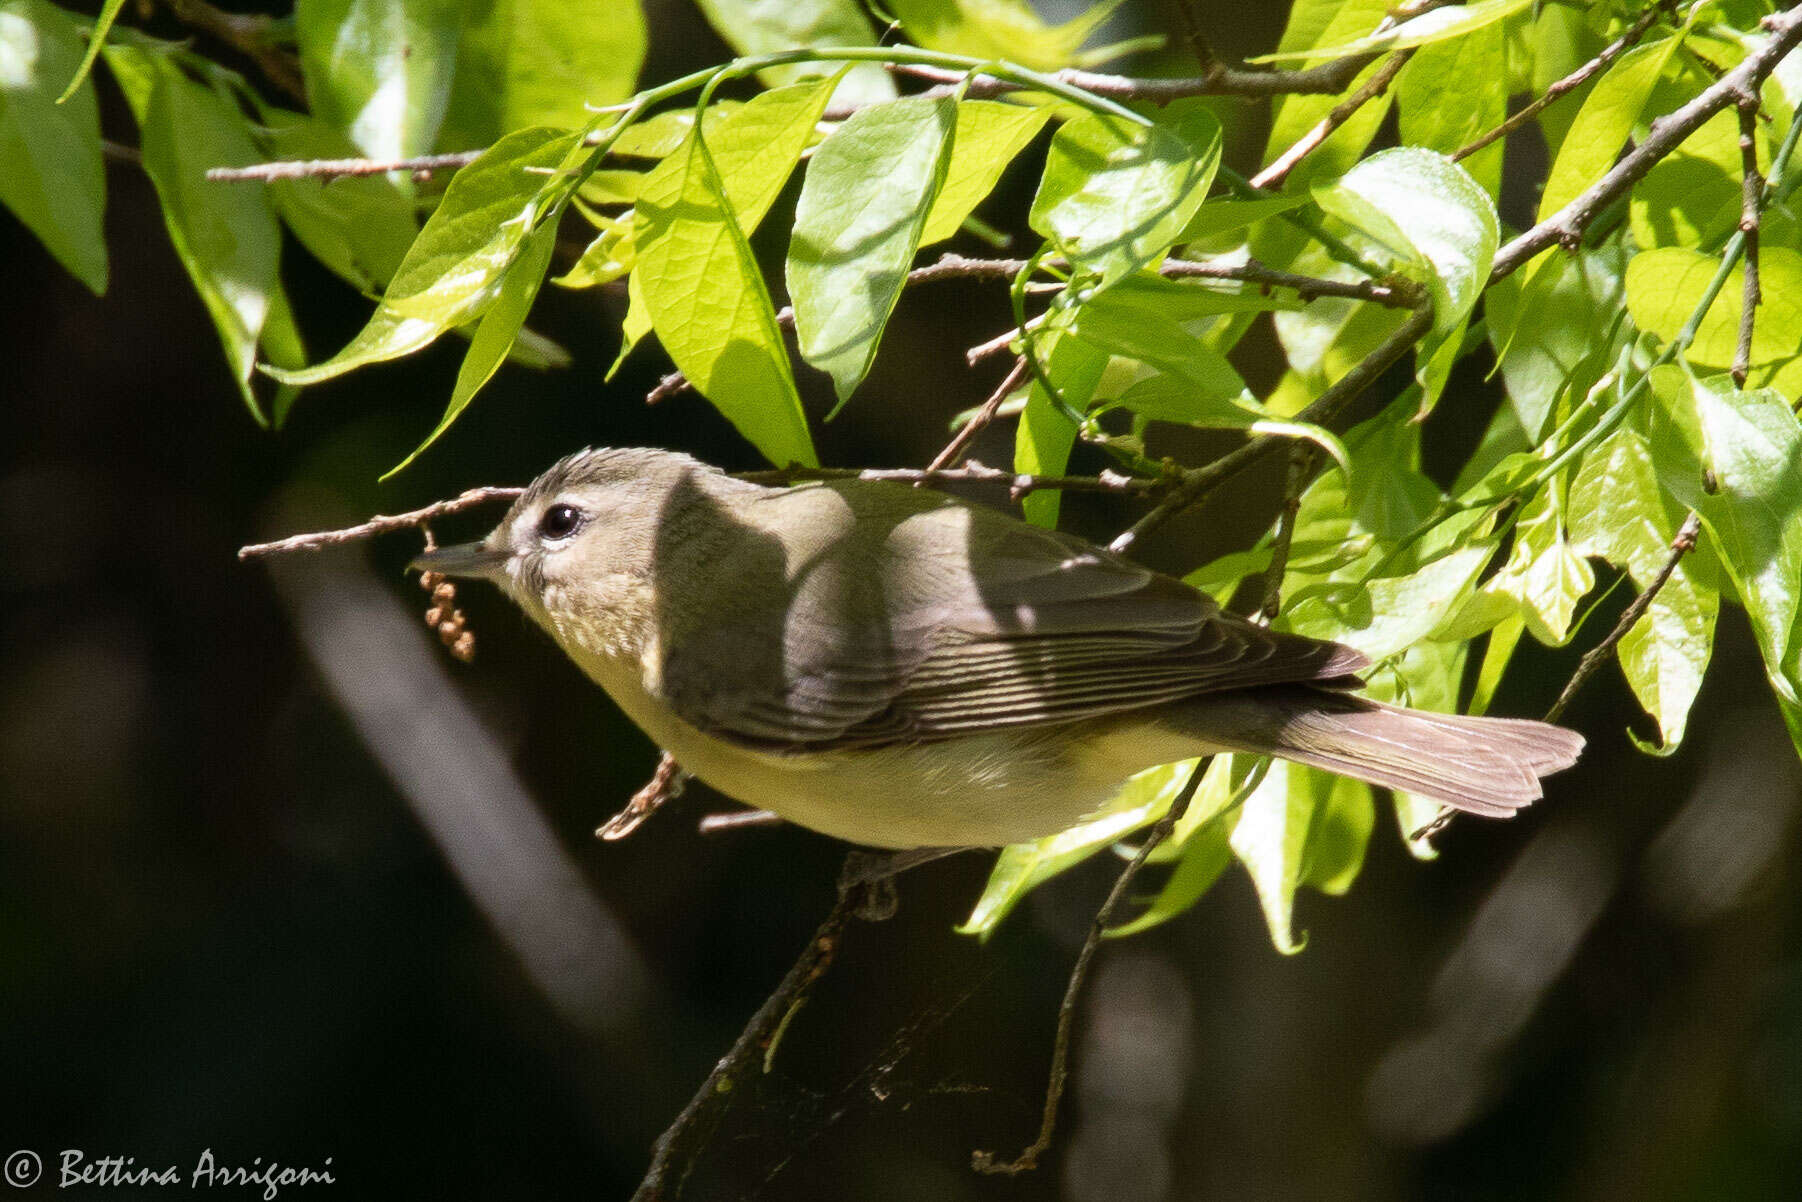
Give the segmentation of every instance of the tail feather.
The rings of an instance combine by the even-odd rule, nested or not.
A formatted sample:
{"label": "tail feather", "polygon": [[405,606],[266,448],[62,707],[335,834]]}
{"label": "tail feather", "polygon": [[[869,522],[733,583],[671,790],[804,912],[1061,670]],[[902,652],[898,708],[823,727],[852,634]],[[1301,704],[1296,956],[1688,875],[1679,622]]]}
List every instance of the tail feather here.
{"label": "tail feather", "polygon": [[1259,719],[1242,728],[1242,750],[1270,754],[1377,785],[1429,797],[1456,808],[1483,816],[1507,817],[1542,796],[1541,777],[1573,765],[1585,743],[1575,731],[1532,720],[1461,716],[1414,710],[1357,697],[1300,688],[1259,690]]}

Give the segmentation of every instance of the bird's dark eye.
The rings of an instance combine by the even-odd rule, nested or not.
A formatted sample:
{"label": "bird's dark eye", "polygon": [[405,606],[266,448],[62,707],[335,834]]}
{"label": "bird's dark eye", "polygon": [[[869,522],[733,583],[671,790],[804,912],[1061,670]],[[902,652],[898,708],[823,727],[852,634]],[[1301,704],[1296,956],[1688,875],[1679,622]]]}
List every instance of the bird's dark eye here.
{"label": "bird's dark eye", "polygon": [[542,537],[549,539],[560,539],[568,537],[578,529],[582,522],[582,512],[575,507],[567,504],[555,504],[548,508],[541,517],[539,525],[539,532]]}

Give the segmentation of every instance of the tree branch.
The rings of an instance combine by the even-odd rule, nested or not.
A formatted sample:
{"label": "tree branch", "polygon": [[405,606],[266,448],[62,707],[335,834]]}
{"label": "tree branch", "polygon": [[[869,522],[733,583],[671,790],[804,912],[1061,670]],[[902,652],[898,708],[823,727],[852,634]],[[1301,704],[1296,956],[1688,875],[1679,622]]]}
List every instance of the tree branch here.
{"label": "tree branch", "polygon": [[298,59],[276,44],[270,33],[273,19],[266,15],[241,14],[224,11],[203,0],[163,0],[164,6],[184,25],[230,46],[252,60],[272,85],[292,99],[305,103],[305,89]]}
{"label": "tree branch", "polygon": [[1764,79],[1802,39],[1802,4],[1763,19],[1762,25],[1771,34],[1768,42],[1683,106],[1652,122],[1648,137],[1578,197],[1504,246],[1495,256],[1489,281],[1493,285],[1554,244],[1575,248],[1589,225],[1595,218],[1714,115],[1748,95],[1756,96]]}
{"label": "tree branch", "polygon": [[[772,1039],[832,964],[845,929],[866,892],[857,886],[840,888],[834,906],[782,980],[768,996],[674,1122],[656,1140],[647,1173],[633,1195],[633,1202],[670,1202],[679,1197],[701,1146],[717,1125],[736,1087],[764,1057]],[[847,861],[847,870],[862,853],[853,851]]]}
{"label": "tree branch", "polygon": [[1013,366],[973,417],[959,430],[928,466],[928,474],[954,467],[978,436],[992,421],[1007,397],[1027,379],[1030,367],[1024,357],[1018,357]]}
{"label": "tree branch", "polygon": [[1316,124],[1269,165],[1249,180],[1250,187],[1261,189],[1279,189],[1286,178],[1304,158],[1321,144],[1370,100],[1385,93],[1395,77],[1414,54],[1411,48],[1395,53],[1355,92],[1335,106]]}
{"label": "tree branch", "polygon": [[1737,387],[1744,389],[1749,372],[1757,309],[1762,300],[1759,265],[1759,234],[1765,182],[1759,170],[1757,158],[1757,119],[1759,104],[1756,95],[1741,98],[1738,107],[1739,143],[1742,159],[1742,209],[1739,229],[1744,236],[1744,271],[1741,316],[1731,374]]}
{"label": "tree branch", "polygon": [[1460,161],[1526,124],[1552,104],[1603,70],[1642,39],[1661,13],[1674,7],[1673,0],[1658,0],[1650,4],[1631,27],[1593,58],[1566,76],[1549,85],[1543,95],[1529,104],[1500,124],[1459,149],[1451,156],[1454,161]]}
{"label": "tree branch", "polygon": [[351,542],[402,529],[417,528],[433,520],[496,501],[517,499],[525,490],[518,487],[485,487],[467,490],[455,498],[437,502],[419,509],[398,515],[378,515],[356,526],[338,530],[300,534],[272,542],[242,546],[236,555],[241,561],[300,551],[314,551]]}
{"label": "tree branch", "polygon": [[[1654,580],[1629,605],[1615,626],[1602,642],[1583,656],[1576,671],[1545,716],[1544,722],[1556,722],[1585,683],[1614,653],[1619,643],[1650,606],[1669,580],[1683,557],[1695,548],[1700,531],[1699,517],[1692,511],[1687,515],[1670,545],[1670,553]],[[1431,829],[1442,829],[1443,823],[1436,822]]]}
{"label": "tree branch", "polygon": [[1039,1130],[1033,1142],[1011,1160],[998,1160],[992,1151],[977,1151],[972,1154],[972,1168],[983,1174],[1014,1176],[1037,1168],[1040,1157],[1050,1148],[1069,1071],[1069,1051],[1076,1010],[1093,959],[1119,905],[1153,850],[1168,838],[1187,809],[1201,781],[1207,762],[1199,761],[1168,810],[1151,829],[1132,859],[1122,870],[1094,918],[1071,972],[1060,1007],[1051,1063]]}

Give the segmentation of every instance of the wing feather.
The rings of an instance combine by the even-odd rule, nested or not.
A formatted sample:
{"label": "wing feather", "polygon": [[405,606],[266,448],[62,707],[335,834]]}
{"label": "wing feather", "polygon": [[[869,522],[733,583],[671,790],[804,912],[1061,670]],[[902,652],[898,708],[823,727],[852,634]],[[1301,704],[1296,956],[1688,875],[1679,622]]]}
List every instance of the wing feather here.
{"label": "wing feather", "polygon": [[[661,679],[684,684],[667,695],[685,721],[717,735],[767,746],[820,749],[948,738],[983,730],[1066,722],[1117,713],[1214,691],[1281,682],[1334,682],[1360,670],[1364,657],[1341,645],[1271,632],[1227,613],[1205,593],[1076,539],[930,493],[864,482],[763,491],[742,506],[743,538],[689,557],[683,578],[700,586],[685,609],[700,616],[667,650]],[[780,663],[755,648],[781,647]]]}

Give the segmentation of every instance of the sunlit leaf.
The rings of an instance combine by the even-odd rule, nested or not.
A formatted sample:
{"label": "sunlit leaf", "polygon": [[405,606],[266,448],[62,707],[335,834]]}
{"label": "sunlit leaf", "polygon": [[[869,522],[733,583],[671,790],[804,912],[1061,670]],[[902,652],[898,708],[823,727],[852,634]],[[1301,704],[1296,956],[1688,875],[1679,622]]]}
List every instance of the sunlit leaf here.
{"label": "sunlit leaf", "polygon": [[530,236],[500,284],[496,300],[481,317],[457,377],[449,403],[439,425],[408,457],[385,475],[384,480],[408,466],[448,429],[507,357],[542,284],[556,241],[556,229],[547,223]]}
{"label": "sunlit leaf", "polygon": [[329,379],[361,366],[395,358],[424,347],[448,329],[476,319],[494,302],[502,276],[515,260],[538,215],[539,198],[548,177],[581,136],[542,128],[510,134],[453,177],[443,199],[407,253],[371,320],[350,344],[326,362],[293,373],[269,367],[268,374],[285,383],[305,385]]}
{"label": "sunlit leaf", "polygon": [[1269,54],[1246,60],[1253,63],[1286,63],[1325,58],[1339,58],[1426,45],[1471,34],[1528,8],[1535,0],[1475,0],[1467,5],[1436,9],[1397,23],[1384,31],[1335,44]]}
{"label": "sunlit leaf", "polygon": [[1541,642],[1559,646],[1568,639],[1578,603],[1594,585],[1594,571],[1566,534],[1563,506],[1557,502],[1557,489],[1550,486],[1542,488],[1524,508],[1514,527],[1514,540],[1508,561],[1484,586],[1487,592],[1515,600],[1530,632]]}
{"label": "sunlit leaf", "polygon": [[639,0],[463,0],[464,16],[440,144],[449,150],[486,146],[510,131],[537,126],[582,129],[592,115],[590,107],[610,104],[633,94],[646,49],[646,27]]}
{"label": "sunlit leaf", "polygon": [[688,378],[773,464],[817,464],[775,311],[746,237],[793,169],[831,93],[832,80],[769,91],[725,119],[703,146],[692,131],[682,146],[647,175],[640,193],[634,236],[639,260],[631,278],[667,353]]}
{"label": "sunlit leaf", "polygon": [[114,42],[105,48],[108,64],[139,123],[144,167],[155,185],[171,240],[221,339],[230,371],[249,410],[261,422],[263,418],[250,384],[258,345],[279,281],[280,228],[266,198],[259,190],[222,186],[206,181],[205,172],[215,166],[244,166],[261,159],[243,116],[210,89],[192,81],[164,53]]}
{"label": "sunlit leaf", "polygon": [[379,160],[416,156],[431,150],[443,118],[455,67],[464,0],[296,0],[294,23],[312,112],[348,135],[364,153]]}
{"label": "sunlit leaf", "polygon": [[[108,267],[104,235],[105,177],[101,154],[98,108],[92,83],[86,79],[81,35],[71,17],[42,0],[5,0],[0,3],[0,187],[0,204],[11,210],[44,244],[61,264],[97,295],[107,289]],[[110,14],[94,32],[90,46],[97,52]],[[67,84],[62,103],[55,99]]]}
{"label": "sunlit leaf", "polygon": [[1026,0],[891,0],[887,7],[894,13],[912,40],[924,47],[985,59],[997,59],[1045,70],[1091,65],[1147,44],[1145,40],[1100,48],[1083,54],[1079,50],[1125,0],[1098,0],[1077,16],[1061,25],[1047,25]]}
{"label": "sunlit leaf", "polygon": [[[1304,52],[1303,59],[1318,60],[1335,57],[1320,48],[1369,34],[1388,16],[1391,0],[1295,0],[1279,46],[1279,52]],[[1354,164],[1386,118],[1395,94],[1386,88],[1337,126],[1288,176],[1292,184],[1343,173]],[[1272,162],[1316,127],[1341,100],[1341,96],[1300,94],[1280,97],[1274,104],[1262,162]],[[1347,92],[1362,87],[1381,66],[1373,62],[1354,79]]]}
{"label": "sunlit leaf", "polygon": [[[1460,36],[1424,46],[1414,54],[1395,80],[1400,138],[1404,145],[1423,147],[1448,156],[1500,124],[1507,117],[1507,92],[1500,86],[1483,86],[1482,81],[1502,79],[1506,70],[1506,36],[1502,25],[1493,20],[1460,31]],[[1499,196],[1504,144],[1499,140],[1463,160],[1461,164],[1490,196]],[[1480,5],[1437,10],[1415,20],[1442,14],[1474,14]]]}
{"label": "sunlit leaf", "polygon": [[[878,42],[862,6],[855,0],[698,0],[711,26],[742,55],[756,55],[802,48],[822,49],[837,46],[873,46]],[[892,79],[879,63],[852,63],[836,89],[836,98],[842,104],[865,105],[892,99],[897,93]],[[780,86],[836,70],[840,64],[815,62],[767,68],[758,74],[767,85]]]}
{"label": "sunlit leaf", "polygon": [[[1688,249],[1665,247],[1636,254],[1626,263],[1626,304],[1636,326],[1671,341],[1692,315],[1719,266],[1719,257]],[[1760,278],[1763,300],[1758,308],[1751,349],[1753,365],[1794,357],[1802,345],[1802,253],[1786,247],[1765,247],[1760,254]],[[1705,315],[1685,356],[1693,363],[1717,367],[1731,365],[1737,346],[1742,305],[1744,265],[1734,270]]]}
{"label": "sunlit leaf", "polygon": [[806,173],[788,253],[787,278],[794,309],[797,339],[803,359],[831,375],[840,403],[848,398],[870,369],[883,329],[904,285],[927,215],[946,176],[957,109],[952,100],[911,97],[859,109],[816,149]]}
{"label": "sunlit leaf", "polygon": [[1802,424],[1782,396],[1771,390],[1740,392],[1725,375],[1694,382],[1669,369],[1653,374],[1658,418],[1652,429],[1652,447],[1660,481],[1680,502],[1697,511],[1751,623],[1771,683],[1798,751],[1802,749],[1802,637],[1797,628],[1802,606]]}
{"label": "sunlit leaf", "polygon": [[957,119],[950,160],[944,179],[925,221],[919,240],[923,246],[951,237],[979,203],[992,191],[1006,167],[1031,141],[1051,114],[1048,109],[987,101],[965,101],[957,105]]}
{"label": "sunlit leaf", "polygon": [[1080,269],[1099,273],[1101,288],[1149,264],[1169,248],[1201,206],[1219,161],[1221,138],[1219,123],[1205,108],[1189,108],[1147,127],[1117,117],[1086,114],[1066,123],[1052,139],[1044,174],[1030,213],[1030,224]]}

